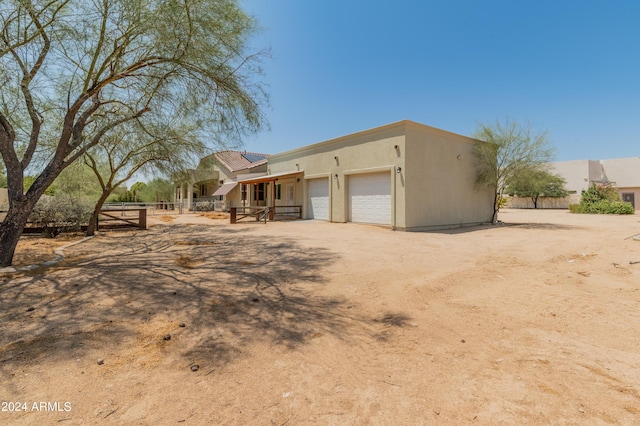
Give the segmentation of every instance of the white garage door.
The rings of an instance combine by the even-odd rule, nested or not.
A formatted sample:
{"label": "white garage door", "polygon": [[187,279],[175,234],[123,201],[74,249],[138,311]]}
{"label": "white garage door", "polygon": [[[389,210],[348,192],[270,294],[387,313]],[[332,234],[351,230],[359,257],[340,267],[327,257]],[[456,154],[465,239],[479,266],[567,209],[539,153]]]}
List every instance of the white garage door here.
{"label": "white garage door", "polygon": [[308,180],[308,213],[307,217],[311,219],[329,220],[329,211],[328,178],[322,178],[320,179],[312,179]]}
{"label": "white garage door", "polygon": [[384,173],[366,174],[349,176],[349,220],[353,222],[391,225],[391,178],[390,173]]}

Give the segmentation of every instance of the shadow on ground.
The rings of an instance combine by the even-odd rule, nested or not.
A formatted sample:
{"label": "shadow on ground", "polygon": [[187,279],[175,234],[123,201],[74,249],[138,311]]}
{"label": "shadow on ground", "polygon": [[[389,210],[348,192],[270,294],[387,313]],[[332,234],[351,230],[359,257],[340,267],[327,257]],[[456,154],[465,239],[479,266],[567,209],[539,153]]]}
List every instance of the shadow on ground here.
{"label": "shadow on ground", "polygon": [[500,222],[495,225],[488,224],[445,229],[427,231],[428,233],[452,235],[474,233],[491,230],[501,227],[518,227],[524,229],[539,229],[562,230],[569,230],[582,229],[582,227],[571,225],[567,225],[548,223],[522,223]]}
{"label": "shadow on ground", "polygon": [[[323,270],[337,260],[336,255],[323,248],[305,249],[294,241],[283,238],[271,240],[235,229],[229,232],[225,228],[200,225],[155,226],[149,231],[111,233],[66,250],[67,259],[54,269],[40,271],[32,276],[5,277],[1,290],[0,319],[4,325],[0,335],[0,371],[6,377],[15,366],[36,362],[42,357],[63,360],[101,351],[110,352],[123,363],[160,363],[169,350],[182,364],[204,362],[214,366],[224,365],[241,355],[244,345],[255,342],[292,347],[303,344],[319,334],[332,335],[342,338],[353,318],[344,301],[320,296],[317,290],[324,283]],[[153,361],[150,353],[157,354]]]}

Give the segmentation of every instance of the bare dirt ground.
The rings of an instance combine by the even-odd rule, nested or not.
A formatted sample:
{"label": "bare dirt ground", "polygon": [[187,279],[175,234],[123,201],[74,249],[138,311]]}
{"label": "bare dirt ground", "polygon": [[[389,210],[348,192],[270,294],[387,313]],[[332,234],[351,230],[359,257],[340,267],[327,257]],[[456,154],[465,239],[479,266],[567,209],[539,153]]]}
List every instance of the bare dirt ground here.
{"label": "bare dirt ground", "polygon": [[616,424],[640,424],[640,262],[640,241],[631,237],[640,234],[639,216],[572,215],[564,211],[506,210],[500,215],[505,225],[426,233],[403,233],[373,226],[306,221],[228,225],[225,221],[189,216],[160,220],[148,231],[111,232],[65,250],[66,259],[56,267],[0,277],[0,398],[3,402],[0,424],[278,424]]}

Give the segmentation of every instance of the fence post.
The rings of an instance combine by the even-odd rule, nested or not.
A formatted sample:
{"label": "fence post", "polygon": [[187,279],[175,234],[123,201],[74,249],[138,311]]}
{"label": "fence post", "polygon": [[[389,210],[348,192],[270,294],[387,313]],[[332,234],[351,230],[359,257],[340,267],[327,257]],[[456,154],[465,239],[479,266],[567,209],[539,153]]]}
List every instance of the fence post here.
{"label": "fence post", "polygon": [[145,208],[139,210],[139,228],[142,229],[147,229],[147,209]]}
{"label": "fence post", "polygon": [[230,210],[230,222],[231,224],[235,224],[236,222],[236,207],[231,207]]}

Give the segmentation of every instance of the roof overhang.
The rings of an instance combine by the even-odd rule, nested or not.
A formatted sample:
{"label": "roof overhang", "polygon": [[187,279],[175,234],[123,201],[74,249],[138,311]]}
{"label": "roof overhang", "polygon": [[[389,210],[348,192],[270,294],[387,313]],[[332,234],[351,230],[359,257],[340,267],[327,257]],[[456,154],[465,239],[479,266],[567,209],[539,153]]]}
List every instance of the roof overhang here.
{"label": "roof overhang", "polygon": [[231,190],[236,187],[238,183],[236,182],[228,182],[230,183],[225,183],[215,191],[212,195],[213,196],[220,196],[228,194]]}
{"label": "roof overhang", "polygon": [[238,183],[245,184],[255,184],[259,183],[277,181],[277,180],[292,177],[303,174],[304,170],[299,170],[297,171],[285,172],[257,177],[253,177],[245,178],[238,177]]}

